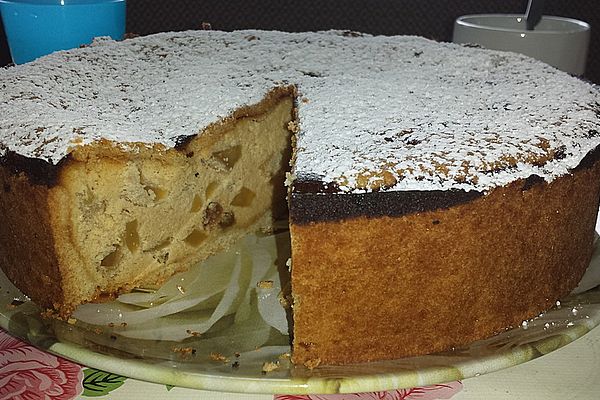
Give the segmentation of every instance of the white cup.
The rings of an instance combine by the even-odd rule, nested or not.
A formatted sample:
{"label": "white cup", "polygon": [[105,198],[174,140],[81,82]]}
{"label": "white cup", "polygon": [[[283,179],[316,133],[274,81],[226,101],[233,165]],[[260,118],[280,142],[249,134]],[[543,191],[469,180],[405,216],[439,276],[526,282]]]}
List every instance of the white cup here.
{"label": "white cup", "polygon": [[467,44],[477,44],[489,49],[518,52],[542,61],[564,71],[576,75],[582,75],[585,71],[590,35],[590,25],[582,21],[568,18],[552,16],[544,16],[534,30],[526,30],[526,23],[523,15],[496,14],[482,14],[480,15],[468,15],[457,18],[454,25],[453,42]]}

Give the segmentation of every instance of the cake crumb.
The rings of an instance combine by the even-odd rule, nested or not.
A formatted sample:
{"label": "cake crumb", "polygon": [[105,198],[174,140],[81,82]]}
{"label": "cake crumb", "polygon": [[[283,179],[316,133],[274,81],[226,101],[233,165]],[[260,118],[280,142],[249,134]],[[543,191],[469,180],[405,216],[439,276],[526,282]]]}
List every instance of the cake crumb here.
{"label": "cake crumb", "polygon": [[274,282],[271,280],[262,280],[257,283],[257,287],[263,289],[272,289],[274,286]]}
{"label": "cake crumb", "polygon": [[304,366],[311,370],[315,368],[321,364],[321,359],[319,358],[315,358],[317,359],[311,359],[304,362]]}
{"label": "cake crumb", "polygon": [[197,337],[201,335],[201,332],[195,331],[188,329],[187,328],[186,332],[189,336],[190,335],[194,337]]}
{"label": "cake crumb", "polygon": [[171,349],[174,353],[178,353],[183,359],[188,359],[195,355],[196,351],[194,348],[190,347],[175,347]]}
{"label": "cake crumb", "polygon": [[286,187],[290,187],[296,178],[295,175],[289,172],[286,172],[285,176],[285,180],[284,184]]}
{"label": "cake crumb", "polygon": [[74,318],[71,317],[67,319],[67,323],[71,325],[75,325],[77,321],[77,320],[78,319]]}
{"label": "cake crumb", "polygon": [[229,362],[229,359],[222,354],[217,352],[211,352],[209,358],[213,361],[222,362],[224,363]]}
{"label": "cake crumb", "polygon": [[279,354],[279,359],[284,360],[289,359],[291,358],[291,354],[289,352],[285,352],[287,353],[284,353],[280,355]]}
{"label": "cake crumb", "polygon": [[290,121],[287,126],[288,130],[293,133],[298,133],[300,129],[299,130],[299,125],[297,121]]}
{"label": "cake crumb", "polygon": [[281,306],[285,309],[291,309],[293,304],[293,301],[290,295],[286,295],[282,290],[278,295],[278,300]]}
{"label": "cake crumb", "polygon": [[264,374],[277,370],[279,367],[279,361],[273,362],[267,361],[269,362],[264,362],[262,368],[262,373]]}

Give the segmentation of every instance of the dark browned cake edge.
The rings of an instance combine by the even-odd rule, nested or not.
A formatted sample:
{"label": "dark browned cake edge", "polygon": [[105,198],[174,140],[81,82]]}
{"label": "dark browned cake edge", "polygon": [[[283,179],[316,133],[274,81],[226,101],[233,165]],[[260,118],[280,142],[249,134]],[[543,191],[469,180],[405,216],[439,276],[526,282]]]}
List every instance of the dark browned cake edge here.
{"label": "dark browned cake edge", "polygon": [[[485,193],[475,190],[467,191],[458,189],[448,190],[418,191],[414,190],[406,191],[375,191],[359,193],[341,193],[335,184],[322,182],[315,179],[299,179],[293,183],[290,193],[291,200],[289,205],[290,221],[294,224],[304,224],[323,221],[333,221],[363,216],[374,218],[386,216],[395,217],[415,213],[419,213],[439,209],[445,209],[475,200]],[[590,168],[600,159],[600,145],[587,154],[572,172]],[[521,190],[526,191],[545,182],[543,178],[534,174],[523,180]]]}

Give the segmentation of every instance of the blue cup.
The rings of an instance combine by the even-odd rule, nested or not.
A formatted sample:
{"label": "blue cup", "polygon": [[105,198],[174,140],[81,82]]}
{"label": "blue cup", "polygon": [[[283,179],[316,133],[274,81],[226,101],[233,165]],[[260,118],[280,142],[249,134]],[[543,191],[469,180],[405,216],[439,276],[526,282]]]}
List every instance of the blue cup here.
{"label": "blue cup", "polygon": [[21,64],[34,60],[39,57],[60,50],[66,50],[91,43],[94,37],[109,36],[116,40],[121,40],[125,32],[125,24],[126,4],[125,0],[0,0],[0,10],[12,58],[15,64]]}

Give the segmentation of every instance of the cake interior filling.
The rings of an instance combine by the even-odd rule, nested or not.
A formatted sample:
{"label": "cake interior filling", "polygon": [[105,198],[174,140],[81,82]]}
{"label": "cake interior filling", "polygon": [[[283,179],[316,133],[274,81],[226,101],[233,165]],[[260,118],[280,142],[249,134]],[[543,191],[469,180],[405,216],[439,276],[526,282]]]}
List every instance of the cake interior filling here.
{"label": "cake interior filling", "polygon": [[[291,156],[291,132],[288,127],[293,117],[293,97],[287,96],[258,116],[240,118],[213,137],[198,135],[182,148],[152,157],[132,157],[132,159],[81,163],[68,170],[73,176],[63,181],[77,183],[67,188],[74,205],[68,218],[76,233],[71,237],[73,251],[84,263],[87,280],[81,279],[81,295],[97,294],[97,288],[85,282],[103,282],[102,292],[123,293],[116,302],[91,303],[80,305],[71,316],[84,331],[100,327],[111,335],[94,335],[88,339],[99,345],[130,352],[146,339],[154,343],[147,353],[159,358],[179,355],[165,348],[176,342],[184,346],[192,346],[199,357],[253,350],[263,345],[289,347],[292,322],[289,289],[289,272],[286,263],[290,254],[285,179]],[[81,342],[82,338],[64,328],[64,324],[54,323],[57,335],[68,341]],[[192,270],[170,277],[176,272],[186,270],[192,264]],[[162,277],[165,284],[157,285],[156,276]]]}
{"label": "cake interior filling", "polygon": [[75,161],[62,178],[67,192],[63,194],[73,206],[64,208],[70,213],[62,217],[72,228],[70,234],[60,239],[69,241],[67,258],[76,265],[82,265],[80,284],[64,293],[90,299],[103,293],[121,292],[135,287],[156,285],[158,275],[160,281],[228,247],[248,233],[271,230],[275,218],[286,212],[284,178],[289,166],[291,134],[287,127],[292,117],[293,98],[285,97],[261,115],[237,119],[230,128],[212,136],[199,135],[186,144],[185,148],[126,158],[89,158],[82,162]]}

